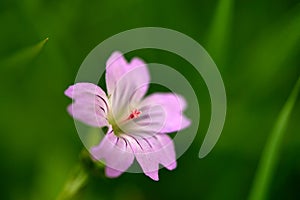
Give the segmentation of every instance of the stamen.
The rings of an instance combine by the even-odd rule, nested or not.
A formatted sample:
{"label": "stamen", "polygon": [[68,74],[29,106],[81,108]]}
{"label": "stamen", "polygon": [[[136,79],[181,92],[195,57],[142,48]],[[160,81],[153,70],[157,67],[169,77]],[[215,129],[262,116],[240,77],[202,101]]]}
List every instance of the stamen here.
{"label": "stamen", "polygon": [[139,117],[139,116],[141,113],[141,111],[139,111],[136,109],[134,109],[131,113],[127,119],[127,120],[134,119],[138,117]]}

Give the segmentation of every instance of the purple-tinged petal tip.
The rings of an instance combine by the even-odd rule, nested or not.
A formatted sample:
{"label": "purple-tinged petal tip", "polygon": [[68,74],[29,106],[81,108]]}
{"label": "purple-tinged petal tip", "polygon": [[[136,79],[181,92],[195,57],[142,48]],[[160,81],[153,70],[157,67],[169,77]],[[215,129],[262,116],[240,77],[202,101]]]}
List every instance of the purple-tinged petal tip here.
{"label": "purple-tinged petal tip", "polygon": [[174,162],[168,166],[165,167],[169,170],[174,170],[177,166],[177,162],[176,161]]}
{"label": "purple-tinged petal tip", "polygon": [[73,90],[73,86],[74,85],[70,86],[65,90],[64,94],[70,98],[72,98]]}
{"label": "purple-tinged petal tip", "polygon": [[122,172],[118,170],[112,169],[114,168],[106,167],[105,169],[105,173],[107,177],[114,178],[116,178],[120,176],[123,172]]}
{"label": "purple-tinged petal tip", "polygon": [[159,181],[158,171],[153,171],[155,172],[146,172],[145,175],[146,175],[151,178],[151,179],[155,181]]}

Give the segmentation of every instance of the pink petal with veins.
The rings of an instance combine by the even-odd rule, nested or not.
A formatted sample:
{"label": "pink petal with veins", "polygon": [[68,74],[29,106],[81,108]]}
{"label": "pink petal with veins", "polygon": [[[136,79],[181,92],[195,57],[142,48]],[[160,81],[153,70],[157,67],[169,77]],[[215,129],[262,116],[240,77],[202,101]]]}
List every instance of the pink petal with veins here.
{"label": "pink petal with veins", "polygon": [[132,164],[134,160],[134,155],[129,143],[126,140],[116,136],[115,135],[111,129],[110,129],[98,146],[92,148],[91,151],[92,156],[97,160],[104,160],[106,165],[106,175],[109,177],[116,177],[120,175],[129,168]]}
{"label": "pink petal with veins", "polygon": [[142,105],[160,105],[161,107],[164,111],[165,118],[165,122],[163,126],[160,131],[162,133],[168,133],[178,131],[183,129],[189,126],[191,122],[190,121],[189,119],[185,117],[183,112],[186,107],[186,103],[184,99],[184,98],[177,94],[171,93],[155,93],[148,96],[143,100]]}
{"label": "pink petal with veins", "polygon": [[[142,60],[138,58],[134,58],[128,63],[121,52],[114,52],[109,58],[106,64],[106,83],[107,87],[108,95],[112,94],[117,85],[118,81],[126,74],[131,71],[137,68],[141,68],[139,70],[135,70],[127,79],[127,84],[132,84],[140,86],[143,86],[139,90],[138,94],[137,94],[139,98],[142,98],[146,93],[148,89],[148,85],[150,81],[150,75],[148,69],[146,65]],[[132,88],[132,85],[127,87]]]}
{"label": "pink petal with veins", "polygon": [[98,86],[91,83],[78,83],[71,86],[65,91],[65,95],[73,99],[75,101],[70,105],[68,107],[68,111],[74,118],[91,126],[100,127],[107,126],[108,124],[106,117],[108,110],[108,103],[107,98],[104,91]]}
{"label": "pink petal with veins", "polygon": [[164,134],[159,134],[147,138],[135,137],[134,142],[131,138],[131,146],[138,162],[142,168],[143,172],[148,176],[154,180],[158,181],[159,179],[158,174],[159,164],[161,164],[167,168],[167,169],[172,170],[176,168],[176,156],[173,141],[168,135]]}

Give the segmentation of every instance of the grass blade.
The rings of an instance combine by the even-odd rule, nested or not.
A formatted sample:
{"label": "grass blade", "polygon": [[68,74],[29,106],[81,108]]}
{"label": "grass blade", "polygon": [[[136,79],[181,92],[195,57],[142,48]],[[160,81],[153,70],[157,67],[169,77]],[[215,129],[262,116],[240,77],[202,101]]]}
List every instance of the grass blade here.
{"label": "grass blade", "polygon": [[34,45],[26,48],[17,52],[11,56],[7,58],[1,62],[0,63],[2,69],[5,68],[10,68],[20,66],[22,65],[23,66],[36,57],[40,52],[41,51],[48,40],[48,38],[45,39]]}
{"label": "grass blade", "polygon": [[219,0],[210,29],[208,33],[207,48],[210,54],[213,56],[214,60],[219,61],[221,62],[225,56],[224,53],[227,52],[226,46],[229,39],[228,39],[230,32],[230,26],[232,17],[233,9],[233,0]]}
{"label": "grass blade", "polygon": [[300,76],[297,82],[288,99],[285,104],[280,113],[273,129],[265,147],[257,170],[252,189],[250,193],[249,200],[261,200],[265,199],[267,194],[271,179],[278,162],[282,139],[291,113],[297,98],[300,88]]}

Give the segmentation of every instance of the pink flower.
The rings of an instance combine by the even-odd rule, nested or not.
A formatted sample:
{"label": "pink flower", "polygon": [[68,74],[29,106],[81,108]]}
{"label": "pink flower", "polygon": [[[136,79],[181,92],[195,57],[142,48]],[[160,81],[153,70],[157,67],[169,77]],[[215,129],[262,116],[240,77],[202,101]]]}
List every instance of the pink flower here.
{"label": "pink flower", "polygon": [[159,180],[158,175],[159,163],[171,170],[175,169],[177,164],[173,141],[167,134],[168,133],[180,130],[189,126],[190,122],[183,114],[186,104],[184,98],[174,93],[155,93],[148,96],[144,97],[148,89],[150,81],[150,76],[147,66],[142,60],[135,58],[128,63],[120,52],[116,52],[111,55],[106,64],[106,78],[107,94],[99,87],[91,83],[78,83],[69,87],[64,93],[75,101],[68,108],[69,113],[76,119],[94,127],[108,127],[108,131],[98,146],[91,148],[91,153],[94,158],[98,160],[104,160],[106,165],[105,172],[108,177],[118,177],[131,166],[135,158],[140,165],[144,173],[154,180]]}

